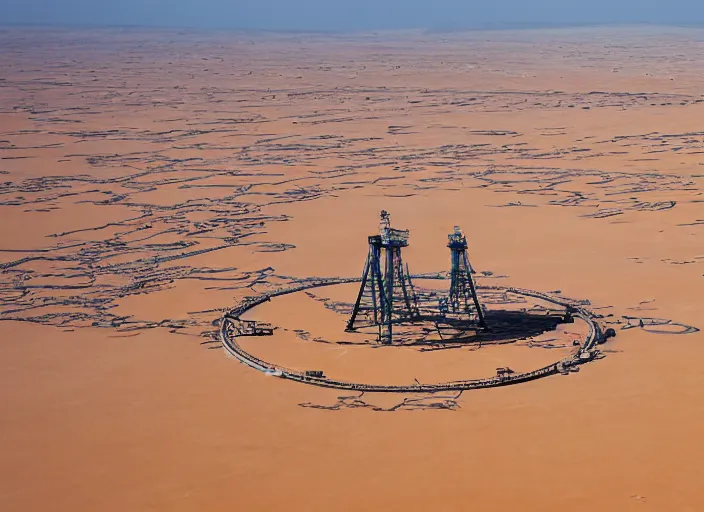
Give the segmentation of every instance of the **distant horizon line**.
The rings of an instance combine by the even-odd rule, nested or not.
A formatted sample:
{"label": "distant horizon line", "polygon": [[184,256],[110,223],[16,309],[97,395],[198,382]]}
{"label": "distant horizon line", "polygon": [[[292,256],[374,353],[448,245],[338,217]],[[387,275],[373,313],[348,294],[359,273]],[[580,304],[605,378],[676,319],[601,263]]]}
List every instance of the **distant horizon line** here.
{"label": "distant horizon line", "polygon": [[53,29],[78,29],[163,30],[184,30],[198,32],[225,32],[283,34],[323,34],[327,35],[348,34],[362,34],[419,31],[432,34],[491,31],[554,30],[569,28],[629,28],[652,27],[691,28],[704,28],[704,22],[663,22],[632,22],[487,22],[455,27],[421,27],[417,26],[386,28],[371,28],[351,30],[333,29],[299,29],[214,26],[209,27],[190,25],[119,24],[91,23],[82,23],[18,22],[0,22],[0,29],[40,28]]}

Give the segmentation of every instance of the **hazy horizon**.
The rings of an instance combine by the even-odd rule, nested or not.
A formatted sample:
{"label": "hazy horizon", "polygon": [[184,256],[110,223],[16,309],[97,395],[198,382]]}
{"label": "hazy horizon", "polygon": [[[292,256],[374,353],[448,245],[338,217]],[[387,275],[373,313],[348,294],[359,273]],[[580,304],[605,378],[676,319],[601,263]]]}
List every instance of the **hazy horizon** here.
{"label": "hazy horizon", "polygon": [[561,27],[587,25],[704,25],[704,4],[691,0],[674,0],[667,2],[660,0],[595,0],[589,3],[561,2],[557,0],[496,0],[490,3],[473,0],[437,0],[433,3],[414,0],[359,0],[353,3],[336,3],[320,0],[261,0],[256,3],[233,0],[123,0],[119,3],[99,4],[90,0],[0,0],[0,25],[61,25],[180,28],[230,29],[264,31],[302,31],[343,32],[377,30],[421,29],[442,31],[484,29]]}

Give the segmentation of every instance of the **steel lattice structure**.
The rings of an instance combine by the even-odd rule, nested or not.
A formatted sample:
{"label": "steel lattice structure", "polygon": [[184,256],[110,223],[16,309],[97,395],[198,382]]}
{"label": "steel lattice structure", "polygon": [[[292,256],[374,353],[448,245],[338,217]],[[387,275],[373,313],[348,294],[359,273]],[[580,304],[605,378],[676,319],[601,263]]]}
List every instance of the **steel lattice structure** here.
{"label": "steel lattice structure", "polygon": [[478,299],[472,276],[473,271],[467,255],[467,244],[466,237],[459,227],[455,226],[453,234],[448,235],[448,246],[451,252],[451,269],[450,273],[451,281],[447,307],[450,313],[457,315],[469,316],[471,320],[475,319],[480,327],[486,328],[483,311]]}
{"label": "steel lattice structure", "polygon": [[381,211],[380,235],[368,236],[369,250],[362,275],[361,286],[350,318],[347,324],[347,330],[352,331],[361,325],[375,325],[379,327],[379,340],[385,344],[392,344],[392,323],[400,321],[413,321],[419,317],[417,300],[408,268],[403,262],[401,249],[408,246],[409,231],[390,228],[390,215],[385,211]]}

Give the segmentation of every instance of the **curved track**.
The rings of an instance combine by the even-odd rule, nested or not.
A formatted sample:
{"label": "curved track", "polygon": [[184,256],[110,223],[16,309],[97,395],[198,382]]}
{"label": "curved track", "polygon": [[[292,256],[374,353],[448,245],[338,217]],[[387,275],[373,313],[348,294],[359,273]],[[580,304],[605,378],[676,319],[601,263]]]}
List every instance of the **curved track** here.
{"label": "curved track", "polygon": [[[238,343],[230,322],[244,313],[275,297],[308,289],[347,283],[360,282],[361,278],[332,278],[306,281],[300,285],[248,298],[227,312],[220,321],[220,338],[226,350],[240,361],[254,369],[289,380],[322,387],[368,392],[431,393],[442,391],[460,391],[517,384],[560,373],[566,373],[576,366],[593,360],[598,353],[596,346],[605,339],[594,314],[585,309],[568,301],[539,292],[509,287],[491,286],[478,286],[478,289],[497,290],[539,299],[566,308],[572,308],[573,316],[583,319],[589,326],[589,332],[575,354],[544,367],[528,372],[482,379],[463,380],[432,384],[396,385],[381,385],[334,380],[325,377],[319,378],[307,376],[304,372],[287,368],[264,361],[245,351]],[[417,278],[443,279],[440,277],[413,276]]]}

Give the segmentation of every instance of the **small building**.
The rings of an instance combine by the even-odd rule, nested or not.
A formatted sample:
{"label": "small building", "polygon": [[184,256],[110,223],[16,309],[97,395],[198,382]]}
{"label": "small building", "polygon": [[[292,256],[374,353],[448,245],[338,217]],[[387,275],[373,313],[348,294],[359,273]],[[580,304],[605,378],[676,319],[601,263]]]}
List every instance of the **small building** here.
{"label": "small building", "polygon": [[511,368],[507,367],[501,367],[496,369],[498,378],[499,377],[505,377],[515,373]]}

